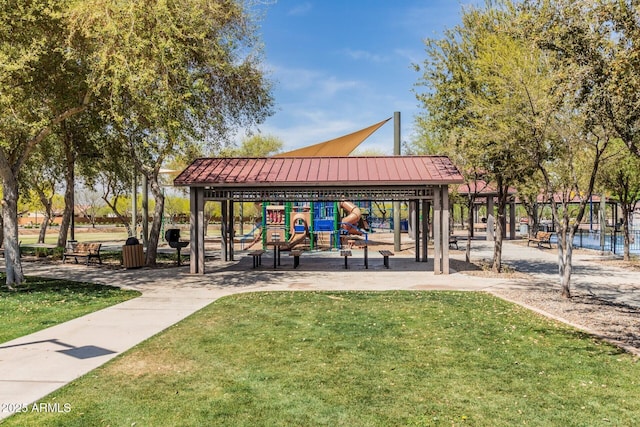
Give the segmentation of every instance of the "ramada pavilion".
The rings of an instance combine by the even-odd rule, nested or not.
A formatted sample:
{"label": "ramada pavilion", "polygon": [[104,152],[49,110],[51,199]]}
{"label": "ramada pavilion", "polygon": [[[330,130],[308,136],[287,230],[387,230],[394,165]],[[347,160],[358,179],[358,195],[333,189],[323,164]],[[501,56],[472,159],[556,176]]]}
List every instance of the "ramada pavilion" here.
{"label": "ramada pavilion", "polygon": [[[319,155],[301,156],[295,155],[264,158],[203,158],[195,160],[174,181],[174,185],[190,187],[190,270],[192,274],[205,274],[205,235],[204,204],[208,201],[220,202],[222,207],[222,248],[226,258],[233,260],[234,202],[278,203],[293,202],[341,201],[408,202],[412,208],[412,223],[417,224],[421,220],[421,226],[415,226],[415,247],[416,261],[423,262],[427,260],[428,233],[423,232],[432,226],[434,245],[434,273],[439,274],[449,274],[449,185],[458,186],[464,179],[449,158],[441,156],[390,156],[360,157],[342,156],[336,157]],[[431,215],[427,215],[433,206],[433,224],[429,224]]]}

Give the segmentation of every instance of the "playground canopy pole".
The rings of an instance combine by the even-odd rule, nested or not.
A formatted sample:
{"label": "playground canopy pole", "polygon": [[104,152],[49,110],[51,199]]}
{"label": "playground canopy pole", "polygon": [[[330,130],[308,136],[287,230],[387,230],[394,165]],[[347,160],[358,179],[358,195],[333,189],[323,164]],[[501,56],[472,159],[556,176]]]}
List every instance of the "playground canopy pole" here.
{"label": "playground canopy pole", "polygon": [[[400,218],[400,202],[393,202],[393,213],[394,235],[394,248],[396,252],[400,252],[401,248]],[[394,112],[394,155],[399,156],[401,155],[400,145],[401,135],[401,127],[400,112]]]}

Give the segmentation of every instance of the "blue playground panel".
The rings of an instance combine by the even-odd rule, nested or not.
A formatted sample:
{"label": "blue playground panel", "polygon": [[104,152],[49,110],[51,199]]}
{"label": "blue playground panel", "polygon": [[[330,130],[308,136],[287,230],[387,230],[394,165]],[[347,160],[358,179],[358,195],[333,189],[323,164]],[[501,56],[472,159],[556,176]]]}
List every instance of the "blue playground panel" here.
{"label": "blue playground panel", "polygon": [[331,219],[316,219],[314,222],[314,231],[334,231],[334,221]]}

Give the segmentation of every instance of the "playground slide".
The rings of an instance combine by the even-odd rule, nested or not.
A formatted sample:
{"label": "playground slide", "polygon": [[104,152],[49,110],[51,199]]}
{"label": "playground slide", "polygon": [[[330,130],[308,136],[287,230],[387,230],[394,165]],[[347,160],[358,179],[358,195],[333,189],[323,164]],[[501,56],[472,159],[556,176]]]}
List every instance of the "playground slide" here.
{"label": "playground slide", "polygon": [[249,250],[252,247],[258,242],[261,241],[262,235],[262,227],[260,227],[258,232],[250,244],[244,247],[245,250]]}
{"label": "playground slide", "polygon": [[294,247],[299,244],[304,243],[305,239],[309,234],[309,228],[308,224],[304,215],[299,214],[292,217],[292,222],[295,224],[302,222],[304,226],[304,231],[300,232],[294,232],[290,237],[288,244],[289,249],[295,248]]}
{"label": "playground slide", "polygon": [[363,233],[357,227],[361,217],[361,211],[357,206],[350,202],[346,201],[340,202],[340,207],[346,211],[349,214],[342,219],[342,228],[346,230],[350,234],[362,235]]}

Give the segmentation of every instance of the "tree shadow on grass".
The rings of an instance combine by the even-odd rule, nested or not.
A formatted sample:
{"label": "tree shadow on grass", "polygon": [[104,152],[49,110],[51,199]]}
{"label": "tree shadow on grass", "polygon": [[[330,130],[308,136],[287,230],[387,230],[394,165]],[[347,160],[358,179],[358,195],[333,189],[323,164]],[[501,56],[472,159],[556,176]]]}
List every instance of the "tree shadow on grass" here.
{"label": "tree shadow on grass", "polygon": [[[68,293],[97,294],[102,294],[108,291],[120,290],[117,287],[95,283],[74,281],[63,279],[27,276],[21,285],[15,286],[16,290],[11,290],[5,286],[0,286],[0,296],[20,294],[49,293]],[[5,282],[7,276],[3,273],[0,273],[0,282]]]}

